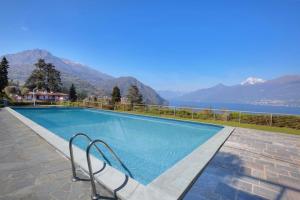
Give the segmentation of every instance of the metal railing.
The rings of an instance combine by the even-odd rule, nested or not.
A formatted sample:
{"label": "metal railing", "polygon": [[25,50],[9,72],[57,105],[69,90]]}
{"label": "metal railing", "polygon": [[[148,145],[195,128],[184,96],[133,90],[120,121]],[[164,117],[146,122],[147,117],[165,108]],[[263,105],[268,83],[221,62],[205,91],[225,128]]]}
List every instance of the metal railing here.
{"label": "metal railing", "polygon": [[[74,139],[80,136],[84,137],[86,139],[91,143],[93,140],[87,135],[83,133],[78,133],[74,135],[73,135],[69,141],[69,146],[70,156],[72,172],[72,181],[74,182],[78,180],[89,181],[89,179],[83,179],[78,177],[76,173],[76,169],[74,161],[73,148],[73,143]],[[106,158],[102,151],[96,146],[96,148],[97,150],[106,161],[109,165],[111,165],[110,161]],[[103,167],[94,174],[96,174],[102,171],[105,167],[105,162],[103,166]]]}
{"label": "metal railing", "polygon": [[276,113],[258,112],[250,111],[246,111],[226,109],[219,109],[182,106],[184,107],[174,106],[155,105],[147,104],[136,104],[132,105],[127,103],[112,105],[104,102],[84,101],[71,103],[73,102],[64,103],[64,105],[71,106],[87,107],[91,107],[109,110],[112,110],[128,112],[138,112],[142,114],[147,114],[175,118],[183,118],[195,120],[206,120],[223,121],[234,122],[240,124],[250,124],[270,126],[277,127],[284,127],[296,129],[300,129],[300,115],[296,114]]}
{"label": "metal railing", "polygon": [[[71,162],[72,172],[72,181],[75,181],[74,182],[78,180],[83,181],[91,181],[91,187],[92,195],[91,196],[93,200],[100,199],[117,199],[117,191],[118,191],[125,186],[128,181],[128,176],[129,174],[129,177],[133,178],[133,176],[131,172],[107,143],[99,139],[93,140],[87,135],[83,133],[77,133],[70,138],[69,143],[70,158]],[[112,164],[109,160],[100,149],[97,145],[97,143],[101,143],[107,149],[108,149],[111,154],[114,158],[125,170],[128,174],[125,174],[125,180],[118,188],[114,190],[114,196],[116,197],[111,197],[101,196],[101,195],[97,193],[94,175],[95,175],[99,173],[104,170],[106,166],[106,162],[110,165]],[[73,145],[74,140],[80,136],[84,137],[88,142],[89,140],[89,144],[86,149],[86,155],[89,173],[89,179],[79,178],[76,173],[76,169],[74,160]],[[95,172],[93,172],[91,161],[90,153],[91,149],[94,146],[100,155],[104,158],[103,167],[99,170]]]}
{"label": "metal railing", "polygon": [[153,114],[161,116],[178,117],[182,118],[186,118],[194,120],[200,119],[205,120],[216,120],[237,122],[239,123],[263,125],[281,127],[287,127],[296,129],[300,129],[300,115],[295,114],[277,113],[258,112],[223,109],[202,108],[196,107],[181,107],[173,106],[151,105],[134,105],[131,111],[145,113]]}
{"label": "metal railing", "polygon": [[[99,143],[105,146],[110,152],[114,157],[127,172],[129,174],[125,176],[125,180],[123,184],[118,188],[115,190],[119,190],[121,188],[127,183],[128,179],[128,175],[129,175],[132,179],[133,177],[130,171],[129,170],[117,155],[108,144],[101,140],[98,139],[91,142],[90,143],[86,150],[86,154],[88,165],[89,172],[92,189],[92,199],[94,200],[102,198],[106,198],[108,197],[104,197],[97,193],[95,181],[94,175],[91,162],[90,153],[91,147],[94,146],[97,148],[97,145],[95,144]],[[116,199],[116,191],[114,193]]]}

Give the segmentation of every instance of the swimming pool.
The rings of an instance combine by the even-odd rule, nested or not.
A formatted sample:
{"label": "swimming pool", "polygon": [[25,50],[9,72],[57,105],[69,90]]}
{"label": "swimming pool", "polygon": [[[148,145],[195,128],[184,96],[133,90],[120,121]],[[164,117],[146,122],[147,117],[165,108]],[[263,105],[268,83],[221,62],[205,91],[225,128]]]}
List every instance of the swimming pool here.
{"label": "swimming pool", "polygon": [[[133,178],[144,185],[148,184],[208,140],[224,127],[219,126],[181,121],[143,116],[92,109],[76,108],[13,108],[16,111],[49,130],[67,141],[76,133],[81,132],[88,134],[92,139],[101,139],[108,143],[121,159],[133,175]],[[76,145],[85,150],[87,144],[81,140],[77,140]],[[111,160],[112,166],[122,171],[121,167]]]}

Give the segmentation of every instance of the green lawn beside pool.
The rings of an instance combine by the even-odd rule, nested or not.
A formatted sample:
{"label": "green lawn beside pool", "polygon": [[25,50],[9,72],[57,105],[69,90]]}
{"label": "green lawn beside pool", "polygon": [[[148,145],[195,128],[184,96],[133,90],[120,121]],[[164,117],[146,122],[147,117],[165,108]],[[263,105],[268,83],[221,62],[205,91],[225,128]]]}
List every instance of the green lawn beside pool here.
{"label": "green lawn beside pool", "polygon": [[250,124],[241,123],[237,122],[229,121],[213,120],[189,119],[176,116],[164,115],[157,115],[148,113],[144,113],[132,111],[122,111],[118,110],[117,112],[123,112],[136,114],[143,115],[154,116],[166,118],[183,120],[186,121],[190,121],[208,123],[220,125],[225,125],[229,126],[246,128],[274,132],[285,133],[289,134],[300,135],[300,130],[290,128],[282,127],[266,126],[262,125]]}
{"label": "green lawn beside pool", "polygon": [[[193,119],[185,117],[179,117],[177,114],[176,116],[156,113],[150,112],[136,111],[129,111],[125,109],[121,106],[114,111],[116,112],[123,112],[142,115],[151,116],[161,117],[166,118],[175,119],[198,122],[209,123],[219,125],[225,125],[229,126],[246,128],[274,132],[292,134],[296,135],[300,135],[300,129],[284,127],[274,126],[264,125],[260,125],[248,123],[240,123],[237,121],[216,120],[210,119]],[[80,105],[83,103],[81,102],[70,102],[72,103],[67,102],[60,105],[69,106],[77,106],[81,107],[82,106],[84,107],[87,105]],[[109,110],[113,109],[113,106],[107,107],[102,106],[100,107],[98,103],[96,106],[90,105],[87,106],[94,107],[100,109]],[[289,121],[288,119],[284,119],[287,121],[282,121],[281,124],[289,123],[290,126],[291,124],[292,123],[299,123],[299,121]]]}

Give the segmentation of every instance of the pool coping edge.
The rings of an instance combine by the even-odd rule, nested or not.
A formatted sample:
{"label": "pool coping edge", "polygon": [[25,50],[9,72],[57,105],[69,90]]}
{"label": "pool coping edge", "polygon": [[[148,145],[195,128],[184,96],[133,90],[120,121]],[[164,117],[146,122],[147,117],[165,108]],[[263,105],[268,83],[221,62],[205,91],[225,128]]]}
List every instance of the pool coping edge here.
{"label": "pool coping edge", "polygon": [[[128,199],[132,200],[143,199],[161,199],[163,195],[164,199],[179,199],[186,191],[203,170],[208,163],[234,130],[234,127],[222,126],[225,127],[222,129],[204,143],[195,149],[190,153],[147,185],[144,185],[129,177],[128,181],[123,189],[117,192],[117,196],[121,199]],[[30,128],[66,157],[69,158],[68,142],[64,139],[60,137],[14,110],[8,107],[4,108],[14,116]],[[125,178],[121,172],[109,166],[107,166],[104,171],[94,177],[99,183],[112,192],[124,182]],[[75,146],[74,147],[75,162],[87,173],[88,169],[86,161],[85,152],[81,149]],[[97,164],[101,166],[104,165],[102,161],[92,156],[92,165],[94,166]]]}

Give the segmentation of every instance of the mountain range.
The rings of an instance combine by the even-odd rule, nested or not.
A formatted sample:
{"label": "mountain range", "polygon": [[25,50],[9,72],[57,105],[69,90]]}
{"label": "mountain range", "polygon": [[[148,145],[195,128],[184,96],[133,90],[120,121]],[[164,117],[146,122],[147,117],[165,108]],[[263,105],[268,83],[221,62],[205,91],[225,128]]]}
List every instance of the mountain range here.
{"label": "mountain range", "polygon": [[162,97],[168,100],[168,99],[171,100],[175,99],[187,93],[187,92],[180,91],[164,90],[157,90],[157,93]]}
{"label": "mountain range", "polygon": [[[263,105],[286,106],[300,106],[300,75],[288,75],[270,80],[265,80],[258,78],[250,77],[241,83],[236,85],[228,86],[222,84],[218,84],[214,86],[209,88],[201,89],[191,92],[183,94],[176,94],[164,91],[165,92],[160,93],[163,97],[170,101],[174,100],[178,101],[187,102],[195,102],[218,103],[229,103],[250,104]],[[172,94],[172,98],[168,98],[168,95],[165,96],[165,94]]]}
{"label": "mountain range", "polygon": [[288,75],[270,80],[266,80],[254,77],[250,77],[241,83],[235,85],[229,86],[222,84],[218,84],[212,87],[184,93],[179,91],[156,91],[133,77],[116,77],[103,73],[88,66],[55,56],[46,50],[34,49],[11,54],[3,55],[9,60],[9,78],[19,82],[23,84],[29,76],[35,67],[34,64],[41,58],[48,62],[53,64],[61,73],[63,85],[68,89],[73,82],[79,91],[84,91],[90,95],[109,96],[114,86],[119,86],[122,96],[126,95],[130,85],[136,85],[143,95],[145,103],[150,104],[168,104],[167,100],[172,101],[172,100],[190,102],[233,103],[269,105],[300,106],[300,75]]}
{"label": "mountain range", "polygon": [[9,62],[10,67],[8,73],[9,78],[15,81],[19,81],[22,85],[24,83],[34,69],[35,68],[34,63],[36,63],[38,59],[44,59],[46,62],[51,63],[61,72],[62,83],[65,88],[69,88],[72,83],[73,83],[79,91],[83,91],[91,95],[96,95],[103,96],[110,95],[113,87],[117,85],[120,89],[122,96],[126,95],[128,88],[132,85],[136,85],[139,89],[144,99],[145,103],[154,104],[167,104],[167,101],[158,95],[155,90],[139,81],[133,77],[118,77],[116,78],[107,74],[103,73],[88,66],[65,59],[53,55],[49,52],[45,50],[37,49],[32,50],[27,50],[17,53],[4,55]]}

